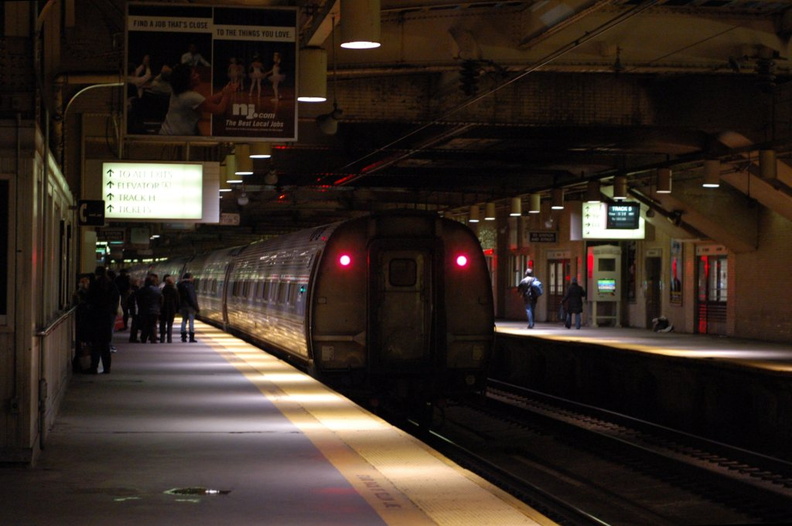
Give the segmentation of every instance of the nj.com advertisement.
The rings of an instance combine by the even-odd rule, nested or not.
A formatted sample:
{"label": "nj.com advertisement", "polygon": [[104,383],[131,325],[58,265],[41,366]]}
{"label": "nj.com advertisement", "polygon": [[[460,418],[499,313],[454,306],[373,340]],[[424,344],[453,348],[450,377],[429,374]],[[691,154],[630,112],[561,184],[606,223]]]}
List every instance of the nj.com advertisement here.
{"label": "nj.com advertisement", "polygon": [[127,6],[126,29],[126,81],[125,130],[128,137],[143,137],[147,139],[226,140],[259,138],[276,141],[296,140],[297,95],[297,12],[295,8],[218,7],[194,5],[133,4]]}

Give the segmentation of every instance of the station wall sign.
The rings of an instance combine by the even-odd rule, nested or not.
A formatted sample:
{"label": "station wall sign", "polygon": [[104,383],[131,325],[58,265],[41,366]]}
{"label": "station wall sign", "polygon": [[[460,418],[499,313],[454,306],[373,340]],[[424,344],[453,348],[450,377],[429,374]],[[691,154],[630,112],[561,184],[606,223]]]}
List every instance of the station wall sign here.
{"label": "station wall sign", "polygon": [[103,162],[102,167],[102,198],[105,204],[105,219],[113,220],[201,220],[203,212],[203,165],[199,163],[145,163],[123,162]]}
{"label": "station wall sign", "polygon": [[82,226],[102,226],[105,222],[104,201],[100,200],[80,200],[78,203],[78,223]]}

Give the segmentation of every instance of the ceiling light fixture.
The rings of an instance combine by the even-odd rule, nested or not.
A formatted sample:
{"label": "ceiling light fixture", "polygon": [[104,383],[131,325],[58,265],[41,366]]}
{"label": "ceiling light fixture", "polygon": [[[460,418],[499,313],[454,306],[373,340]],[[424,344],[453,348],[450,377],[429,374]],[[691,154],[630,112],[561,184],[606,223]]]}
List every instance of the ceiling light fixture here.
{"label": "ceiling light fixture", "polygon": [[533,193],[535,194],[530,194],[529,203],[529,214],[537,214],[541,212],[541,194],[537,193]]}
{"label": "ceiling light fixture", "polygon": [[496,210],[495,203],[491,202],[487,202],[485,207],[485,211],[484,220],[491,221],[496,219]]}
{"label": "ceiling light fixture", "polygon": [[511,201],[510,212],[510,216],[517,217],[522,215],[522,202],[520,197],[514,197]]}
{"label": "ceiling light fixture", "polygon": [[271,143],[267,142],[255,142],[250,147],[250,153],[249,157],[252,159],[264,159],[272,157],[272,147]]}
{"label": "ceiling light fixture", "polygon": [[551,209],[556,210],[560,210],[564,209],[564,188],[554,188],[552,191],[552,200]]}
{"label": "ceiling light fixture", "polygon": [[240,176],[236,175],[237,166],[236,157],[234,154],[228,154],[225,159],[225,165],[226,170],[225,177],[226,183],[231,184],[238,184],[243,182]]}
{"label": "ceiling light fixture", "polygon": [[327,100],[327,54],[325,50],[319,47],[305,47],[299,51],[299,78],[298,101],[303,102],[323,102]]}
{"label": "ceiling light fixture", "polygon": [[235,173],[237,176],[252,175],[253,173],[253,163],[250,157],[250,149],[248,144],[238,144],[235,149],[236,163],[236,169]]}
{"label": "ceiling light fixture", "polygon": [[471,205],[469,212],[469,219],[468,219],[470,223],[478,223],[479,221],[479,206],[477,205]]}
{"label": "ceiling light fixture", "polygon": [[667,168],[661,168],[657,170],[657,186],[656,193],[661,194],[667,194],[671,193],[672,183],[672,173],[671,169]]}
{"label": "ceiling light fixture", "polygon": [[586,196],[586,201],[589,203],[597,203],[601,202],[600,182],[596,180],[592,180],[587,183]]}
{"label": "ceiling light fixture", "polygon": [[776,152],[773,150],[761,150],[759,153],[759,159],[760,175],[762,179],[769,180],[775,180],[777,177],[777,171]]}
{"label": "ceiling light fixture", "polygon": [[342,0],[341,5],[341,30],[342,40],[341,47],[349,49],[370,49],[380,47],[381,30],[380,25],[380,0]]}
{"label": "ceiling light fixture", "polygon": [[614,177],[613,194],[613,200],[625,200],[627,197],[627,180],[626,176],[621,175]]}
{"label": "ceiling light fixture", "polygon": [[274,169],[270,169],[266,175],[265,174],[264,180],[265,184],[270,185],[276,185],[278,182],[278,178],[277,171]]}
{"label": "ceiling light fixture", "polygon": [[721,164],[719,160],[705,160],[703,166],[703,179],[702,186],[708,188],[716,188],[720,186],[720,180]]}

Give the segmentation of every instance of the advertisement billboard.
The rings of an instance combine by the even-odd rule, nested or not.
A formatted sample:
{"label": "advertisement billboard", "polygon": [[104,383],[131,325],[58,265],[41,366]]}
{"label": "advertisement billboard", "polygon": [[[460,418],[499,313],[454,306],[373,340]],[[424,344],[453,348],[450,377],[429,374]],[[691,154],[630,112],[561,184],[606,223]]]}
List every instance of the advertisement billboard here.
{"label": "advertisement billboard", "polygon": [[144,4],[131,3],[127,5],[125,63],[127,82],[124,127],[126,137],[169,140],[287,141],[297,140],[297,8],[216,7],[187,4]]}

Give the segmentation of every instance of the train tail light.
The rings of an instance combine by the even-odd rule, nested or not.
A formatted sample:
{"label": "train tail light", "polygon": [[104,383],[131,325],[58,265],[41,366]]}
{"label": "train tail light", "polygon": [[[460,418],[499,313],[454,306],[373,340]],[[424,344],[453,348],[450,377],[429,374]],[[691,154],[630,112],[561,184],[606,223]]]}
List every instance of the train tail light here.
{"label": "train tail light", "polygon": [[456,256],[454,260],[456,265],[460,268],[464,268],[468,266],[469,262],[469,260],[467,256],[463,254],[460,254]]}
{"label": "train tail light", "polygon": [[343,268],[346,268],[350,266],[352,262],[352,257],[348,254],[344,253],[339,256],[338,261],[339,266]]}

